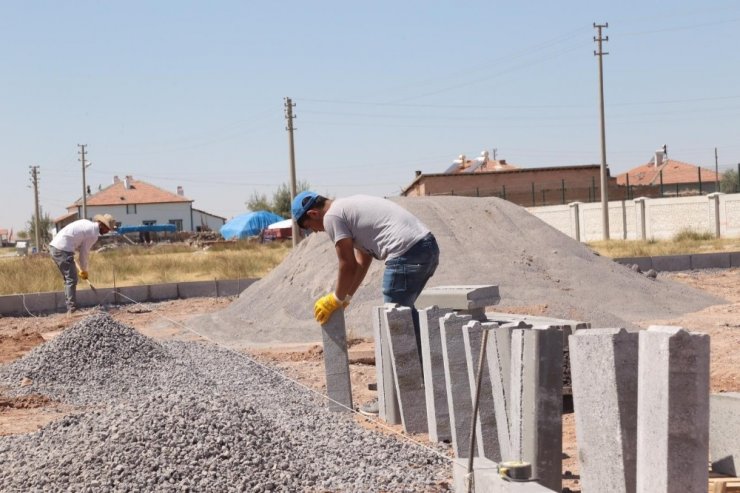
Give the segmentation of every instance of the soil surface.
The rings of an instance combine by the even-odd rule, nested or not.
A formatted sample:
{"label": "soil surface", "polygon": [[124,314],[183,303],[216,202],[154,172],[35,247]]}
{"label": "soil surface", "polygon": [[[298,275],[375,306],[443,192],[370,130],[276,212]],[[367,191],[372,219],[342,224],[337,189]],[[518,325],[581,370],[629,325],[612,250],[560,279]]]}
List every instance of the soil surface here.
{"label": "soil surface", "polygon": [[[659,274],[659,280],[676,281],[727,301],[695,312],[669,318],[639,321],[637,325],[646,328],[650,325],[677,325],[693,331],[703,332],[711,335],[711,392],[740,391],[740,274],[740,269],[727,269]],[[116,319],[155,339],[197,340],[203,338],[190,328],[189,322],[194,317],[222,310],[232,304],[233,298],[200,298],[108,308],[109,313]],[[18,359],[34,347],[52,338],[88,314],[91,310],[82,310],[74,315],[56,314],[39,317],[0,317],[0,364]],[[245,350],[261,363],[281,368],[286,376],[312,389],[325,393],[323,357],[321,345],[317,343],[295,343],[256,346]],[[4,394],[0,387],[0,435],[27,433],[76,410],[40,395],[14,399]],[[354,339],[349,342],[350,367],[354,402],[359,405],[375,397],[377,393],[369,387],[375,383],[374,348],[372,340]],[[575,492],[579,491],[577,452],[574,414],[563,415],[564,458],[563,462],[564,486]],[[401,428],[370,421],[358,414],[357,421],[382,432],[403,434]],[[539,305],[522,305],[496,309],[513,313],[542,314],[546,311]],[[426,435],[405,436],[425,445]]]}

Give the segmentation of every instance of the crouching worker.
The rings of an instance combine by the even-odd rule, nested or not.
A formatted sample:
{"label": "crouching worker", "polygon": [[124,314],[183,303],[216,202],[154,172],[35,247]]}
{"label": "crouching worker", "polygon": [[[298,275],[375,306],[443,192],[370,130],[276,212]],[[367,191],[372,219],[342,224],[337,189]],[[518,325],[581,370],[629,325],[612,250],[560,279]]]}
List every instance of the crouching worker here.
{"label": "crouching worker", "polygon": [[[338,276],[335,290],[316,301],[314,309],[315,319],[323,325],[335,310],[348,304],[365,277],[373,258],[386,261],[382,284],[384,302],[411,307],[417,348],[421,356],[421,344],[418,312],[413,304],[437,268],[439,260],[439,249],[435,238],[428,228],[412,214],[398,204],[382,198],[360,195],[331,200],[306,190],[296,196],[292,204],[292,215],[299,227],[317,232],[325,231],[334,243],[338,261]],[[361,407],[365,413],[377,413],[377,401]]]}
{"label": "crouching worker", "polygon": [[52,258],[61,272],[64,282],[64,288],[67,313],[71,313],[77,310],[76,301],[76,288],[78,281],[78,271],[74,256],[75,252],[79,252],[79,279],[88,280],[88,270],[89,252],[100,236],[106,234],[115,229],[115,220],[111,214],[94,215],[93,220],[81,219],[73,222],[61,229],[50,243],[49,247]]}

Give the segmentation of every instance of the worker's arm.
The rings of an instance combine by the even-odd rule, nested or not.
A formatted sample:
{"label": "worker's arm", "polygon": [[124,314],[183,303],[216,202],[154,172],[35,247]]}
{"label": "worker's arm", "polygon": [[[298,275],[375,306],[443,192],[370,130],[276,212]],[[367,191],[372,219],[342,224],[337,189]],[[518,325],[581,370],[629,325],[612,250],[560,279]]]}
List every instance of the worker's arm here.
{"label": "worker's arm", "polygon": [[97,240],[97,237],[92,237],[88,238],[86,237],[80,246],[79,251],[79,261],[78,265],[81,271],[88,271],[88,262],[90,250]]}
{"label": "worker's arm", "polygon": [[344,300],[348,295],[352,295],[358,288],[367,273],[372,257],[360,251],[355,251],[352,238],[345,238],[338,241],[335,246],[336,251],[339,263],[338,278],[335,293],[336,297],[340,300]]}

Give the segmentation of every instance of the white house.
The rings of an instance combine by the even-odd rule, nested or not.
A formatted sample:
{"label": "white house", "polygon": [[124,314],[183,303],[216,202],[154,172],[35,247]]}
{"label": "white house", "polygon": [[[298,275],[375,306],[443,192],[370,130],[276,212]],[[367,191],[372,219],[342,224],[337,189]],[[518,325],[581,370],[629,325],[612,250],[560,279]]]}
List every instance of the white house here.
{"label": "white house", "polygon": [[[220,229],[227,219],[192,207],[193,200],[185,197],[181,186],[177,186],[177,193],[173,193],[129,176],[122,180],[114,175],[113,184],[93,194],[88,195],[86,199],[86,214],[88,219],[97,214],[109,213],[115,217],[118,226],[130,226],[156,224],[174,224],[178,231],[188,231],[193,232]],[[82,198],[67,207],[68,213],[55,219],[55,225],[58,230],[82,216]]]}

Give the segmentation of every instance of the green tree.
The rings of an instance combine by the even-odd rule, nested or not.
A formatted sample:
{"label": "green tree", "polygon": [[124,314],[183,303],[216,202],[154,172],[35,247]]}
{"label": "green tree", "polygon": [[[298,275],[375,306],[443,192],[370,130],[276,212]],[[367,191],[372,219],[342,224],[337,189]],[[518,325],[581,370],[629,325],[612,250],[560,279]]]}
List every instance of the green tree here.
{"label": "green tree", "polygon": [[258,194],[255,190],[246,204],[248,210],[253,211],[267,210],[271,210],[272,207],[265,194]]}
{"label": "green tree", "polygon": [[[251,211],[267,210],[286,218],[289,218],[291,213],[291,203],[290,188],[287,183],[282,183],[273,194],[270,202],[265,194],[260,194],[255,191],[247,202],[247,208]],[[299,181],[296,185],[296,194],[311,188],[307,181]]]}
{"label": "green tree", "polygon": [[[39,219],[39,240],[42,245],[46,245],[51,241],[52,237],[51,231],[54,226],[54,224],[48,213],[41,211]],[[27,224],[27,233],[28,237],[31,241],[35,241],[36,236],[35,231],[36,226],[35,215],[32,215]],[[41,251],[39,245],[34,245],[37,247],[37,251]]]}
{"label": "green tree", "polygon": [[[288,184],[284,183],[283,182],[273,194],[272,203],[272,212],[286,218],[289,218],[291,214],[291,202],[290,189]],[[310,186],[307,181],[299,181],[296,185],[296,194],[300,193],[304,191],[309,190]]]}
{"label": "green tree", "polygon": [[730,170],[723,173],[722,178],[720,182],[720,191],[724,193],[735,193],[740,192],[740,183],[738,179],[738,172],[734,170]]}

